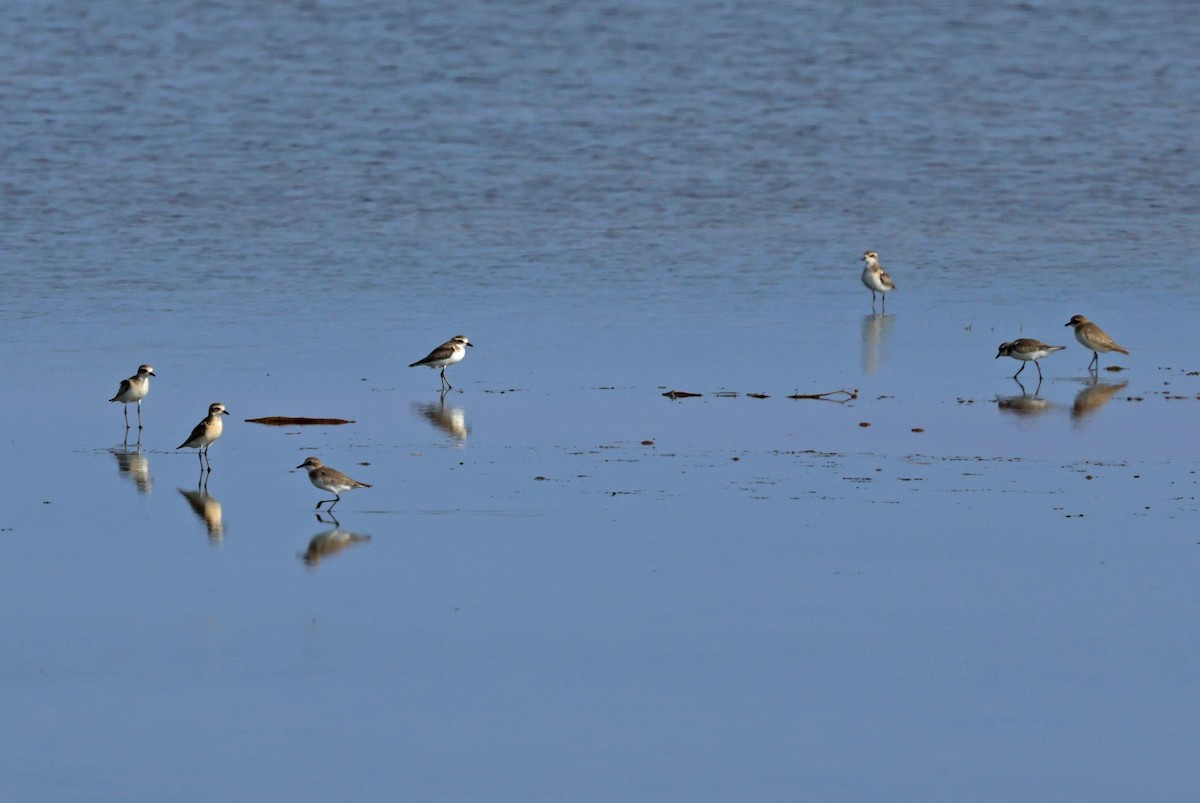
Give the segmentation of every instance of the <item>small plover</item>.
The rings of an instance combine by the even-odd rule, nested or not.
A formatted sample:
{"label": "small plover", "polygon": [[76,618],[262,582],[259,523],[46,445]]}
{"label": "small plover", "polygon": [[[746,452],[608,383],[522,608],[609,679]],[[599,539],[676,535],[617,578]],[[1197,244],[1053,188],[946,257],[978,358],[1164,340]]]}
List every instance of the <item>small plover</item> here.
{"label": "small plover", "polygon": [[311,456],[296,468],[305,468],[312,484],[319,489],[336,494],[333,500],[321,500],[315,505],[318,511],[323,504],[330,503],[327,512],[331,511],[340,499],[340,493],[357,488],[369,488],[373,485],[355,480],[340,472],[324,465],[319,457]]}
{"label": "small plover", "polygon": [[886,311],[886,293],[896,288],[893,280],[879,262],[878,255],[875,251],[867,251],[862,258],[866,264],[863,270],[861,278],[864,285],[872,291],[872,308],[874,309],[876,291],[881,295],[883,311]]}
{"label": "small plover", "polygon": [[[196,425],[187,439],[176,448],[197,448],[202,470],[203,470],[210,445],[221,436],[223,429],[222,415],[229,415],[223,403],[214,403],[209,405],[209,412],[207,417]],[[209,459],[207,469],[211,472],[211,460]]]}
{"label": "small plover", "polygon": [[1007,356],[1022,361],[1021,367],[1013,376],[1014,380],[1024,369],[1025,365],[1028,361],[1033,361],[1038,369],[1040,383],[1042,376],[1040,365],[1037,361],[1046,356],[1057,351],[1065,349],[1065,346],[1054,346],[1048,345],[1039,340],[1030,338],[1021,338],[1010,342],[1001,343],[996,358]]}
{"label": "small plover", "polygon": [[130,427],[127,411],[127,405],[136,401],[139,426],[139,430],[143,428],[140,409],[142,400],[148,393],[150,386],[149,377],[156,376],[152,367],[147,364],[139,365],[136,375],[121,381],[118,391],[108,402],[122,402],[125,416],[125,424],[127,431]]}
{"label": "small plover", "polygon": [[1087,348],[1093,351],[1093,357],[1088,366],[1089,370],[1098,369],[1098,354],[1114,351],[1127,355],[1129,351],[1116,343],[1112,339],[1105,331],[1082,315],[1076,314],[1064,325],[1073,327],[1077,341]]}
{"label": "small plover", "polygon": [[460,361],[465,357],[465,347],[472,346],[467,337],[462,335],[456,335],[445,343],[437,347],[424,358],[409,365],[408,367],[427,366],[434,369],[441,368],[441,377],[443,389],[453,389],[445,375],[445,368]]}

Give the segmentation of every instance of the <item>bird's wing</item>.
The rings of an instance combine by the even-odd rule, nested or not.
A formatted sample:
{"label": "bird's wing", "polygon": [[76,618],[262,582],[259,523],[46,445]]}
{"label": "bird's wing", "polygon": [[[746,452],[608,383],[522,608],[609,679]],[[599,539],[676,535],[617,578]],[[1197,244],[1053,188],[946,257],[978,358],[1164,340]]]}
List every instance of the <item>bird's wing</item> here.
{"label": "bird's wing", "polygon": [[454,348],[451,341],[436,348],[429,355],[408,367],[413,367],[434,361],[448,358],[454,354]]}
{"label": "bird's wing", "polygon": [[195,426],[188,437],[178,448],[182,448],[192,441],[202,436],[205,432],[208,421],[207,418]]}

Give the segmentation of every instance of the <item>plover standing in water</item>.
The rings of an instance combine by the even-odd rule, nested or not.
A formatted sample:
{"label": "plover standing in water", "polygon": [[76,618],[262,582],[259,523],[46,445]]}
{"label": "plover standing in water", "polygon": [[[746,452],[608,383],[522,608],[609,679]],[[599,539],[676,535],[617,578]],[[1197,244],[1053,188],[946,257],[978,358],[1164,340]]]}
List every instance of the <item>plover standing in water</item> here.
{"label": "plover standing in water", "polygon": [[[209,412],[207,417],[195,426],[188,438],[176,448],[197,448],[202,471],[204,468],[210,445],[221,436],[223,429],[222,415],[228,415],[224,405],[220,403],[214,403],[209,405]],[[207,470],[211,472],[211,461],[209,458]]]}
{"label": "plover standing in water", "polygon": [[1037,339],[1027,338],[1022,338],[1009,342],[1001,343],[996,358],[1007,356],[1022,361],[1021,367],[1013,376],[1014,380],[1024,369],[1025,365],[1028,361],[1033,361],[1038,370],[1040,382],[1042,378],[1042,374],[1038,360],[1054,352],[1065,349],[1065,346],[1050,346]]}
{"label": "plover standing in water", "polygon": [[148,393],[150,386],[149,377],[156,376],[151,366],[147,364],[139,365],[136,375],[121,381],[118,391],[108,402],[121,402],[123,406],[126,430],[130,428],[127,411],[127,404],[137,402],[137,413],[139,425],[139,430],[143,428],[140,410],[142,400]]}
{"label": "plover standing in water", "polygon": [[465,357],[465,348],[469,346],[473,347],[466,336],[456,335],[445,343],[437,347],[424,358],[409,365],[408,367],[427,366],[434,369],[441,368],[442,387],[447,390],[452,388],[445,374],[445,368],[460,361]]}
{"label": "plover standing in water", "polygon": [[355,480],[340,472],[324,465],[319,457],[311,456],[296,468],[305,468],[312,484],[319,489],[336,494],[333,500],[321,500],[315,505],[318,511],[323,504],[330,503],[327,512],[331,511],[340,499],[340,493],[357,488],[369,488],[373,485]]}
{"label": "plover standing in water", "polygon": [[886,293],[896,288],[890,276],[883,268],[879,262],[877,253],[873,251],[867,251],[862,258],[866,264],[861,277],[863,284],[872,291],[872,308],[874,309],[876,291],[880,294],[882,299],[882,309],[886,311]]}
{"label": "plover standing in water", "polygon": [[1129,351],[1116,343],[1105,331],[1082,315],[1076,314],[1064,325],[1073,327],[1077,341],[1093,352],[1093,357],[1088,366],[1088,370],[1098,369],[1098,354],[1115,351],[1129,356]]}

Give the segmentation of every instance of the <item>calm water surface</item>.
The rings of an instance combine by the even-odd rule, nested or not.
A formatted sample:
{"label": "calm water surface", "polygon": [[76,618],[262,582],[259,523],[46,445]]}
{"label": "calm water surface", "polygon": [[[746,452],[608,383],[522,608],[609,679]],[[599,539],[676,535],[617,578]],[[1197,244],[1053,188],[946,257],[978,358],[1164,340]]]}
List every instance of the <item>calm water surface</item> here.
{"label": "calm water surface", "polygon": [[[428,11],[334,2],[266,4],[18,3],[0,22],[3,153],[0,259],[4,426],[0,694],[6,722],[0,789],[6,799],[265,799],[560,800],[1189,798],[1199,784],[1196,416],[1200,408],[1198,292],[1188,270],[1200,194],[1194,11],[1186,4],[1005,3],[953,11],[879,4],[450,4]],[[311,453],[375,487],[345,494],[333,519],[312,514],[320,495],[294,467]],[[141,361],[157,369],[139,445],[108,398]],[[174,450],[214,400],[232,412],[204,486],[193,453]],[[404,367],[458,331],[476,343],[442,400],[436,372]],[[1132,355],[1102,355],[1097,378],[1065,323],[1076,312],[1099,321]],[[993,359],[998,343],[1025,335],[1069,347],[1013,382],[1014,361]],[[899,286],[878,316],[858,279],[862,251],[877,250]],[[244,420],[272,414],[350,418],[343,427],[262,427]],[[788,395],[855,389],[846,403],[788,399]],[[672,388],[704,395],[670,402]]]}

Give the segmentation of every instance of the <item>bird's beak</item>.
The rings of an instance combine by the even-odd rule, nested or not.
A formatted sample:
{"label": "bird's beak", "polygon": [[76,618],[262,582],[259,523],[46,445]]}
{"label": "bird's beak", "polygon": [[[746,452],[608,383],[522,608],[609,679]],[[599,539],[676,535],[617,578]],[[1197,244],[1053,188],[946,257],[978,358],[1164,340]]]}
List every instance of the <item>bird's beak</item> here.
{"label": "bird's beak", "polygon": [[467,345],[469,347],[473,347],[473,344],[469,342],[464,345]]}
{"label": "bird's beak", "polygon": [[227,415],[229,415],[229,412],[226,410],[221,410],[222,414]]}
{"label": "bird's beak", "polygon": [[147,373],[149,374],[147,375],[153,376],[157,376],[155,372],[151,371]]}
{"label": "bird's beak", "polygon": [[1073,322],[1069,321],[1063,326],[1070,326],[1073,324],[1071,323]]}
{"label": "bird's beak", "polygon": [[1001,354],[998,352],[994,359],[998,359]]}
{"label": "bird's beak", "polygon": [[305,466],[305,464],[303,463],[295,467],[297,469],[304,468]]}

